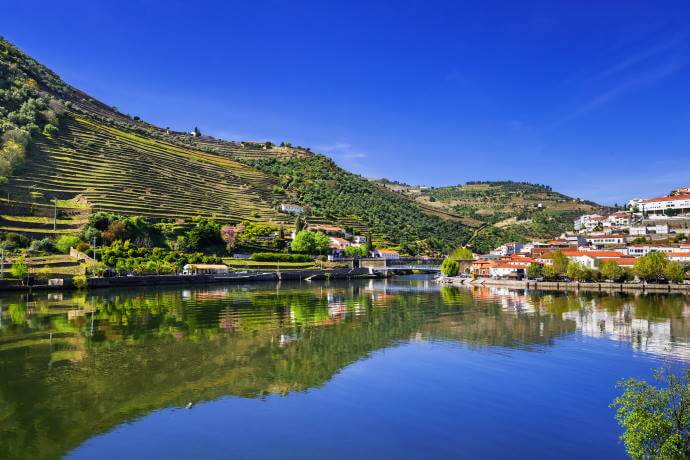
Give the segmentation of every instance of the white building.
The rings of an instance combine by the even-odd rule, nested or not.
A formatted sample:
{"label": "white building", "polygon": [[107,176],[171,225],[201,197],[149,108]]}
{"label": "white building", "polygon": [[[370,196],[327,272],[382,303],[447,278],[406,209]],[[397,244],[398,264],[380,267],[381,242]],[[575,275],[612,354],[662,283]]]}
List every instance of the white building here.
{"label": "white building", "polygon": [[400,258],[400,254],[396,251],[389,249],[379,249],[372,251],[372,257],[375,257],[387,259],[398,259]]}
{"label": "white building", "polygon": [[357,235],[353,237],[353,243],[358,245],[365,244],[366,244],[367,240],[366,236]]}
{"label": "white building", "polygon": [[500,246],[490,252],[491,255],[498,256],[508,256],[519,253],[523,248],[524,244],[517,242],[511,242]]}
{"label": "white building", "polygon": [[629,228],[630,235],[635,236],[641,236],[653,234],[665,235],[670,233],[668,224],[658,224],[660,225],[648,226],[633,226]]}
{"label": "white building", "polygon": [[680,262],[684,264],[690,264],[690,252],[670,252],[672,253],[667,253],[667,256],[669,260]]}
{"label": "white building", "polygon": [[574,227],[576,231],[581,232],[591,232],[595,228],[600,225],[603,227],[603,223],[607,218],[603,216],[596,214],[592,214],[590,215],[584,215],[580,217],[574,221]]}
{"label": "white building", "polygon": [[280,207],[280,211],[291,214],[303,214],[305,210],[304,209],[303,207],[297,205],[291,204],[281,204]]}
{"label": "white building", "polygon": [[600,236],[591,236],[586,238],[587,242],[594,246],[599,247],[609,246],[616,245],[621,245],[625,244],[625,236],[621,235],[604,235]]}
{"label": "white building", "polygon": [[665,218],[671,216],[686,215],[690,214],[690,194],[680,194],[661,197],[645,199],[639,199],[631,200],[630,204],[638,209],[642,213],[652,219],[657,218]]}
{"label": "white building", "polygon": [[640,257],[652,252],[660,252],[668,254],[669,253],[675,252],[679,249],[674,247],[668,246],[663,246],[646,245],[642,246],[628,246],[625,250],[629,256]]}
{"label": "white building", "polygon": [[191,275],[214,274],[229,274],[229,267],[225,265],[221,264],[186,264],[183,268],[183,275]]}

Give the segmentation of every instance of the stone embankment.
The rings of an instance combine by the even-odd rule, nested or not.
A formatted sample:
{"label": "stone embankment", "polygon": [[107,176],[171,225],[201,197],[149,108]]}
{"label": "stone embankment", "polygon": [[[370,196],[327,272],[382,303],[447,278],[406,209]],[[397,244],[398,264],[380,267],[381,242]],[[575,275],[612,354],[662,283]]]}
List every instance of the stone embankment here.
{"label": "stone embankment", "polygon": [[[216,283],[239,283],[264,281],[338,279],[378,278],[385,276],[378,272],[372,272],[367,268],[344,269],[317,270],[296,270],[229,275],[194,275],[190,276],[178,275],[123,276],[109,277],[94,277],[87,280],[87,288],[104,288],[146,286],[182,285],[192,285]],[[48,284],[34,284],[30,286],[22,285],[19,281],[9,280],[0,280],[0,291],[4,290],[11,291],[35,289],[64,290],[74,289],[73,281],[69,278],[53,280]]]}
{"label": "stone embankment", "polygon": [[690,284],[670,284],[636,283],[592,282],[541,282],[529,280],[505,280],[486,278],[480,278],[442,277],[437,280],[443,284],[461,286],[488,287],[501,287],[513,289],[523,289],[561,291],[575,291],[579,290],[598,291],[617,291],[622,292],[627,291],[662,292],[681,292],[690,293]]}

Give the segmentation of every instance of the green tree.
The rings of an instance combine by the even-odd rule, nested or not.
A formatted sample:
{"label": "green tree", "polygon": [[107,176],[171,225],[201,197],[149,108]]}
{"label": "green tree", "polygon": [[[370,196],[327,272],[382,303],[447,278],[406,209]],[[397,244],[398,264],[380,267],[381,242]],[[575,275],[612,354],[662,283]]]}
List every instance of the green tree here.
{"label": "green tree", "polygon": [[527,277],[530,279],[538,278],[542,276],[543,274],[543,267],[541,264],[535,263],[531,263],[527,268]]}
{"label": "green tree", "polygon": [[569,262],[566,273],[568,277],[577,281],[590,281],[594,278],[593,272],[591,269],[578,262]]}
{"label": "green tree", "polygon": [[446,258],[441,265],[441,273],[445,276],[453,277],[458,275],[460,270],[460,265],[454,259],[450,258]]}
{"label": "green tree", "polygon": [[11,275],[15,278],[21,280],[23,285],[25,279],[29,273],[29,268],[24,257],[19,255],[13,262],[10,271]]}
{"label": "green tree", "polygon": [[630,457],[637,459],[649,458],[682,459],[690,458],[690,370],[685,370],[684,374],[680,376],[658,369],[655,373],[655,379],[663,385],[659,388],[647,382],[631,378],[619,383],[617,387],[625,389],[623,394],[615,399],[612,406],[617,409],[616,418],[625,431],[621,438]]}
{"label": "green tree", "polygon": [[663,274],[666,279],[671,282],[682,282],[685,278],[685,268],[680,262],[676,261],[668,261],[664,269]]}
{"label": "green tree", "polygon": [[610,280],[615,282],[619,282],[624,279],[626,274],[624,270],[616,261],[612,260],[605,260],[601,263],[600,270],[601,276],[605,279]]}
{"label": "green tree", "polygon": [[295,233],[298,233],[304,229],[304,222],[301,217],[301,216],[298,215],[295,220]]}
{"label": "green tree", "polygon": [[552,261],[552,265],[557,275],[561,275],[566,274],[570,260],[560,251],[555,251],[551,256]]}
{"label": "green tree", "polygon": [[668,263],[667,257],[664,253],[656,252],[651,252],[637,259],[634,266],[634,272],[639,278],[649,282],[658,282],[664,275],[664,271]]}
{"label": "green tree", "polygon": [[64,253],[68,253],[71,247],[75,247],[80,242],[80,238],[76,236],[70,235],[63,235],[55,241],[55,246],[60,252]]}
{"label": "green tree", "polygon": [[553,265],[545,265],[543,268],[543,276],[548,279],[552,280],[558,277],[558,273],[554,267]]}
{"label": "green tree", "polygon": [[472,252],[469,248],[465,247],[460,247],[453,251],[453,252],[450,257],[451,257],[456,260],[473,260],[474,256]]}
{"label": "green tree", "polygon": [[349,256],[350,257],[363,257],[367,256],[366,246],[361,246],[349,245],[344,251],[345,255]]}
{"label": "green tree", "polygon": [[296,234],[291,244],[291,250],[295,252],[306,253],[324,253],[328,250],[330,243],[330,239],[324,233],[305,230],[302,230]]}
{"label": "green tree", "polygon": [[325,254],[328,250],[330,246],[330,238],[325,234],[321,232],[316,232],[314,238],[315,252],[319,254]]}
{"label": "green tree", "polygon": [[55,126],[49,123],[45,125],[43,130],[43,134],[49,137],[53,137],[57,135],[59,131],[59,129]]}

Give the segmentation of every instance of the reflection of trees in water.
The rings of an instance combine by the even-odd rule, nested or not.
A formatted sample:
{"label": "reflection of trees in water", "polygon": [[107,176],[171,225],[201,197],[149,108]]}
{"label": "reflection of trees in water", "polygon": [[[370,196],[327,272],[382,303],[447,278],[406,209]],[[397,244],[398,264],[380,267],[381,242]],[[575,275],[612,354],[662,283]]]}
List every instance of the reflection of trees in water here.
{"label": "reflection of trees in water", "polygon": [[378,350],[421,333],[422,338],[457,340],[476,346],[529,347],[534,344],[547,345],[556,337],[576,330],[576,321],[562,315],[589,309],[622,312],[638,310],[646,315],[675,315],[684,322],[685,305],[677,300],[659,299],[661,306],[648,301],[633,309],[627,306],[640,298],[621,296],[495,293],[443,287],[437,291],[394,290],[388,285],[333,283],[286,289],[244,289],[237,287],[216,289],[119,291],[70,295],[49,303],[39,296],[3,303],[3,326],[0,330],[0,366],[8,378],[0,379],[0,458],[57,457],[92,436],[152,410],[231,395],[255,398],[321,386],[342,368]]}

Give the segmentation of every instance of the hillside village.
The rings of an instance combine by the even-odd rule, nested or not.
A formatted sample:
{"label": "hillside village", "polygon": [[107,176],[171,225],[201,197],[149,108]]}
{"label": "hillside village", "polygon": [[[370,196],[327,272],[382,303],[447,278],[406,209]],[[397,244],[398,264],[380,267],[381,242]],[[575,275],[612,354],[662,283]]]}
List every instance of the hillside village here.
{"label": "hillside village", "polygon": [[[616,281],[651,278],[681,281],[687,278],[686,272],[690,264],[690,187],[676,188],[666,196],[647,198],[636,198],[629,201],[626,210],[619,210],[608,215],[585,214],[573,221],[573,230],[562,234],[558,238],[546,241],[514,242],[504,244],[494,249],[487,255],[477,256],[471,264],[466,264],[466,272],[475,277],[484,277],[517,279],[530,278],[573,279],[581,281],[616,278]],[[641,272],[640,265],[653,257],[657,260],[656,272],[647,275]]]}

